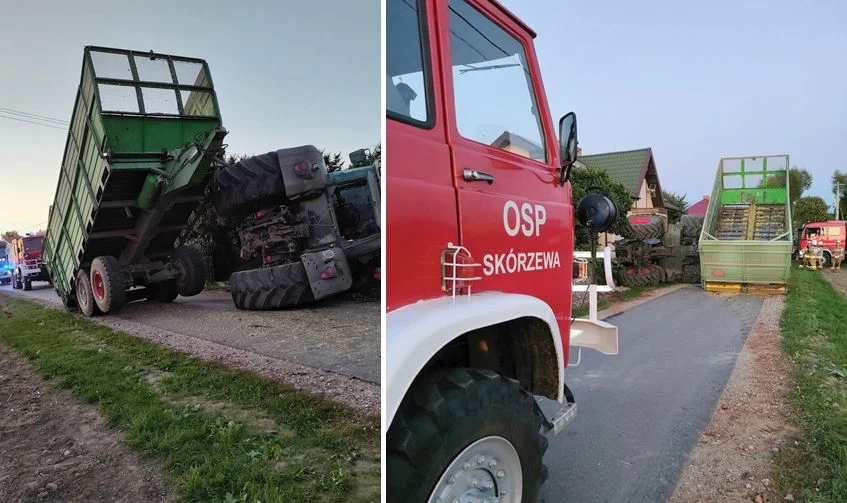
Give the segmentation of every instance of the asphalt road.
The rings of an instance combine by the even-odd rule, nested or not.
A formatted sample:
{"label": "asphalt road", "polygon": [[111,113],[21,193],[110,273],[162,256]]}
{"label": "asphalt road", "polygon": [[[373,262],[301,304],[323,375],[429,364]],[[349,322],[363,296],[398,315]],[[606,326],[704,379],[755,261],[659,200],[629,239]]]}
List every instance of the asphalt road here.
{"label": "asphalt road", "polygon": [[[209,340],[223,345],[346,375],[374,383],[380,383],[380,302],[366,302],[345,297],[327,299],[306,307],[288,310],[255,312],[236,310],[229,293],[220,291],[204,291],[198,296],[187,298],[180,297],[172,303],[166,304],[142,301],[129,304],[118,313],[112,316],[164,330]],[[35,282],[31,291],[14,290],[15,293],[38,298],[61,305],[60,299],[47,283]],[[12,293],[11,286],[2,286],[0,291]]]}
{"label": "asphalt road", "polygon": [[548,502],[662,502],[669,498],[700,429],[706,425],[720,393],[726,384],[738,355],[762,305],[764,299],[747,296],[720,297],[709,295],[697,288],[687,287],[676,292],[650,301],[607,320],[619,327],[619,355],[605,356],[593,351],[583,351],[580,366],[566,370],[566,381],[573,392],[578,405],[578,416],[561,434],[552,437],[544,462],[549,467],[549,476],[542,492]]}

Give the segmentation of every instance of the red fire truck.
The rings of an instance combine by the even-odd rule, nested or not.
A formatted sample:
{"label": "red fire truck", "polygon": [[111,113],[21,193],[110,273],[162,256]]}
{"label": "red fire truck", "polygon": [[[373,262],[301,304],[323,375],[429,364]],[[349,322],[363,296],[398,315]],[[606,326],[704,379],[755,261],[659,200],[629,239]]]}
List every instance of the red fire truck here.
{"label": "red fire truck", "polygon": [[[533,43],[534,32],[499,3],[491,0],[388,0],[387,5],[387,204],[387,321],[385,357],[387,501],[392,502],[448,502],[459,501],[536,502],[546,471],[541,461],[547,445],[546,433],[557,432],[576,415],[576,403],[564,377],[571,347],[592,348],[606,354],[617,354],[618,328],[596,319],[596,297],[588,320],[571,318],[575,217],[568,178],[576,153],[576,117],[570,112],[559,121],[559,143],[543,87]],[[546,397],[560,404],[554,412],[540,406],[538,397]]]}
{"label": "red fire truck", "polygon": [[33,281],[49,281],[49,276],[42,263],[41,256],[43,241],[43,235],[27,235],[25,236],[16,238],[11,241],[11,252],[10,256],[11,260],[12,282],[13,288],[18,289],[31,290]]}
{"label": "red fire truck", "polygon": [[840,245],[841,251],[846,247],[844,239],[847,239],[847,221],[834,221],[812,222],[804,224],[799,233],[798,256],[802,258],[808,245],[810,239],[820,243],[824,248],[823,253],[825,266],[830,266],[832,263],[832,256]]}

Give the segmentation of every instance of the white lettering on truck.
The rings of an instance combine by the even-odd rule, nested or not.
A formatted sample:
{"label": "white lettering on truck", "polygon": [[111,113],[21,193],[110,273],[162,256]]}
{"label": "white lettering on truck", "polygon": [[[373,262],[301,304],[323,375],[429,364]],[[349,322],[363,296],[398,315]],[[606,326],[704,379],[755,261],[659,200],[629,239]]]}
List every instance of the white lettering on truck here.
{"label": "white lettering on truck", "polygon": [[515,201],[507,200],[503,209],[503,222],[505,231],[509,236],[514,237],[521,231],[525,237],[540,236],[540,228],[546,221],[546,209],[541,205],[532,205],[528,203],[524,203],[519,207]]}
{"label": "white lettering on truck", "polygon": [[[558,251],[516,252],[512,249],[507,253],[487,254],[483,256],[483,274],[487,276],[520,272],[525,272],[557,268],[562,267]],[[511,237],[515,237],[520,233],[527,237],[540,236],[541,226],[546,223],[546,210],[544,205],[524,203],[519,206],[515,201],[507,200],[503,208],[503,222],[505,233]]]}

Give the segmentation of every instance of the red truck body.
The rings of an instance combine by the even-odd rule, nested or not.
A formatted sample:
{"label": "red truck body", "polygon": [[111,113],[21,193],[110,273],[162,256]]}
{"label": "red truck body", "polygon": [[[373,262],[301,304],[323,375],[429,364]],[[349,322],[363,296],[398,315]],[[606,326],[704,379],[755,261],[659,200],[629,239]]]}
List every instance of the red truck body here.
{"label": "red truck body", "polygon": [[43,242],[43,236],[39,235],[29,235],[13,239],[10,244],[11,250],[9,254],[12,277],[12,284],[14,288],[27,290],[31,289],[31,285],[32,281],[49,281],[49,277],[44,269],[41,258]]}
{"label": "red truck body", "polygon": [[[543,472],[544,432],[558,432],[576,415],[576,402],[563,377],[571,345],[617,355],[617,328],[596,319],[596,286],[574,286],[574,208],[568,174],[576,155],[576,117],[569,113],[559,121],[559,139],[550,113],[533,44],[534,32],[500,4],[491,0],[388,0],[386,15],[386,86],[387,196],[385,376],[386,400],[387,501],[466,501],[533,502],[538,497]],[[590,319],[572,319],[571,300],[575,288],[591,294]],[[557,412],[544,411],[534,397],[546,397],[558,404]],[[474,472],[467,467],[488,460]]]}
{"label": "red truck body", "polygon": [[831,220],[833,221],[816,222],[812,222],[804,224],[799,234],[799,248],[802,257],[803,252],[807,249],[810,239],[814,239],[818,244],[824,248],[823,254],[825,263],[829,265],[833,254],[835,253],[837,243],[840,242],[841,248],[845,249],[845,239],[847,239],[847,222]]}

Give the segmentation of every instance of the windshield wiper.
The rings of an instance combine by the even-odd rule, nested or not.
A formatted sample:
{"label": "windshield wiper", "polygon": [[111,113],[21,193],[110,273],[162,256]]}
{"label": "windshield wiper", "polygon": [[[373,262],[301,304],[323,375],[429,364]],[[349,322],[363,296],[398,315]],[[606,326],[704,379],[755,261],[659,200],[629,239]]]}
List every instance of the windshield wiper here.
{"label": "windshield wiper", "polygon": [[502,64],[486,66],[476,67],[469,65],[464,65],[469,68],[459,70],[459,73],[462,74],[472,71],[480,71],[496,69],[506,68],[510,67],[521,66],[521,64],[517,63],[515,64]]}

